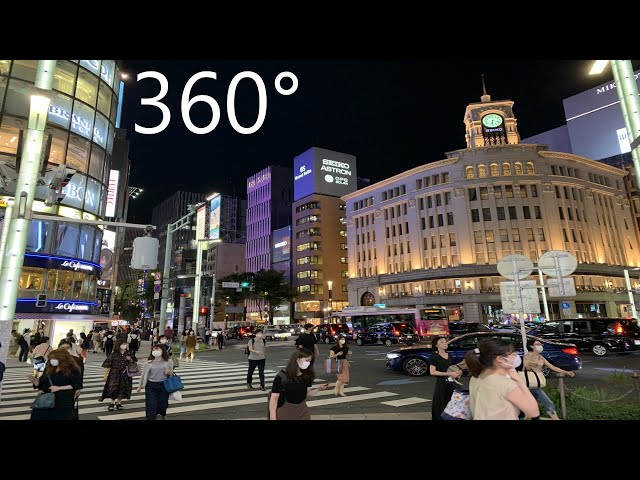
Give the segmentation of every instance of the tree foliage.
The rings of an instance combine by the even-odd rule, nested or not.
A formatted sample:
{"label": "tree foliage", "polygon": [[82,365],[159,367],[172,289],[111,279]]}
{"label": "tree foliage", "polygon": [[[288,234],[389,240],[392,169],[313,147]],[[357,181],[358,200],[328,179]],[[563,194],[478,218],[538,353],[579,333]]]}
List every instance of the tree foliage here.
{"label": "tree foliage", "polygon": [[269,318],[271,322],[273,321],[275,308],[285,302],[292,302],[296,296],[296,290],[285,280],[283,272],[272,270],[261,270],[253,275],[254,290],[250,295],[257,300],[261,319],[263,310],[267,308],[269,312]]}

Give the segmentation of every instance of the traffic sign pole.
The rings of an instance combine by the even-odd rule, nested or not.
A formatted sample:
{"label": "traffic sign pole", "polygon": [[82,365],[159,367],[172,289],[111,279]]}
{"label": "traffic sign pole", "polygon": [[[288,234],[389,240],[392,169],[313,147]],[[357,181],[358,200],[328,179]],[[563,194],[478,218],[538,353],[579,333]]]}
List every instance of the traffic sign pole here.
{"label": "traffic sign pole", "polygon": [[518,313],[520,322],[520,326],[523,344],[523,351],[526,355],[527,351],[526,345],[527,345],[525,326],[524,328],[524,310],[522,297],[522,293],[520,285],[520,273],[518,267],[517,261],[517,257],[514,255],[512,259],[514,274],[514,281],[516,289],[517,297]]}
{"label": "traffic sign pole", "polygon": [[555,265],[556,273],[556,277],[558,280],[558,285],[560,292],[561,297],[563,298],[565,297],[565,293],[563,277],[561,268],[560,259],[557,251],[554,251],[553,256]]}
{"label": "traffic sign pole", "polygon": [[547,301],[545,288],[544,279],[542,272],[539,268],[538,270],[540,283],[542,295],[544,309],[545,315],[545,321],[549,321],[550,319],[548,305]]}
{"label": "traffic sign pole", "polygon": [[633,296],[633,291],[632,291],[630,282],[629,273],[627,269],[624,269],[624,274],[626,285],[626,289],[628,293],[629,301],[629,302],[631,306],[631,312],[632,318],[637,319],[638,319],[637,314],[634,297]]}

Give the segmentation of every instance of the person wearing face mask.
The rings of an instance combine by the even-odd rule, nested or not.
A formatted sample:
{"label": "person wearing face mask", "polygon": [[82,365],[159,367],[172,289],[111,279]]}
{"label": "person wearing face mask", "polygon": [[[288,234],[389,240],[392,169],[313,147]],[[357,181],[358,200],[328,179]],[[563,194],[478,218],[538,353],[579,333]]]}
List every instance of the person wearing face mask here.
{"label": "person wearing face mask", "polygon": [[169,342],[167,337],[165,335],[161,335],[159,338],[158,344],[162,346],[166,351],[170,359],[172,357],[171,346],[170,342]]}
{"label": "person wearing face mask", "polygon": [[189,333],[184,342],[186,349],[186,359],[191,363],[193,363],[197,341],[194,330],[189,330]]}
{"label": "person wearing face mask", "polygon": [[322,390],[326,390],[328,383],[312,386],[315,376],[312,366],[313,353],[306,349],[296,349],[291,355],[286,368],[277,374],[273,382],[272,389],[269,399],[269,420],[310,420],[310,413],[306,401],[308,397],[313,396]]}
{"label": "person wearing face mask", "polygon": [[[166,390],[163,383],[166,378],[173,374],[173,364],[163,344],[159,343],[153,347],[147,362],[146,361],[137,391],[139,393],[145,388],[145,412],[147,420],[156,420],[157,415],[161,415],[162,420],[165,420],[168,406],[169,394]],[[159,342],[162,342],[164,335],[160,337]]]}
{"label": "person wearing face mask", "polygon": [[336,384],[334,390],[334,396],[347,396],[344,392],[345,385],[350,382],[350,368],[347,356],[351,355],[352,353],[346,343],[346,338],[342,336],[338,336],[335,345],[331,348],[329,353],[331,359],[336,359],[341,361],[341,366],[340,373],[337,374]]}
{"label": "person wearing face mask", "polygon": [[55,394],[55,407],[48,409],[34,409],[31,413],[31,420],[71,420],[75,419],[74,406],[76,397],[75,392],[82,388],[82,375],[77,363],[66,349],[60,348],[49,352],[48,361],[41,377],[37,378],[33,376],[28,377],[39,394],[51,392]]}
{"label": "person wearing face mask", "polygon": [[113,351],[114,347],[114,335],[112,331],[108,331],[105,335],[104,347],[104,351],[107,356],[111,355]]}
{"label": "person wearing face mask", "polygon": [[263,336],[263,330],[258,328],[255,332],[255,338],[250,339],[248,343],[249,354],[248,358],[249,364],[247,375],[247,388],[253,389],[252,382],[252,378],[256,367],[258,368],[260,383],[260,390],[265,391],[265,376],[264,372],[266,360],[266,342]]}
{"label": "person wearing face mask", "polygon": [[[566,371],[556,366],[551,363],[541,355],[544,348],[542,343],[538,340],[530,340],[527,346],[530,351],[525,354],[523,361],[523,376],[526,384],[526,375],[535,382],[530,381],[528,386],[532,394],[541,406],[545,408],[550,417],[555,420],[559,419],[555,405],[542,389],[544,380],[544,375],[541,368],[545,366],[552,371],[574,377],[575,373],[571,371]],[[526,372],[535,372],[534,376]]]}
{"label": "person wearing face mask", "polygon": [[465,356],[465,364],[472,377],[469,385],[471,414],[474,420],[518,420],[521,411],[526,416],[532,418],[540,416],[538,404],[516,370],[521,365],[521,359],[512,344],[506,341],[495,338],[487,338],[480,341],[478,347],[478,354],[473,350],[468,351]]}
{"label": "person wearing face mask", "polygon": [[429,361],[429,372],[431,376],[436,378],[436,384],[434,390],[432,402],[432,420],[437,421],[442,420],[441,416],[447,405],[452,395],[455,388],[455,383],[449,380],[459,378],[461,374],[461,370],[455,371],[449,370],[453,363],[451,356],[446,351],[448,343],[446,338],[436,336],[431,339],[433,351]]}
{"label": "person wearing face mask", "polygon": [[107,411],[123,410],[122,399],[131,399],[132,387],[132,379],[127,373],[127,368],[130,363],[137,362],[136,357],[130,354],[126,340],[117,340],[114,347],[114,351],[107,358],[102,365],[105,369],[105,385],[101,396],[99,399],[100,403],[106,398],[112,399]]}

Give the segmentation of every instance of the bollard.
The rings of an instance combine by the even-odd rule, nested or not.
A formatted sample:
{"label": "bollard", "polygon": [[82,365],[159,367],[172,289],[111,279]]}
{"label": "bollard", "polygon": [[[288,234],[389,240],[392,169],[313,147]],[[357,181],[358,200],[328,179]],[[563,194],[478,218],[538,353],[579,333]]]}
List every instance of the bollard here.
{"label": "bollard", "polygon": [[639,404],[640,402],[640,374],[633,373],[631,376],[635,386],[636,392],[638,399]]}
{"label": "bollard", "polygon": [[559,390],[560,394],[561,408],[562,417],[565,421],[567,417],[566,412],[565,386],[564,385],[564,374],[562,373],[558,373],[559,381]]}

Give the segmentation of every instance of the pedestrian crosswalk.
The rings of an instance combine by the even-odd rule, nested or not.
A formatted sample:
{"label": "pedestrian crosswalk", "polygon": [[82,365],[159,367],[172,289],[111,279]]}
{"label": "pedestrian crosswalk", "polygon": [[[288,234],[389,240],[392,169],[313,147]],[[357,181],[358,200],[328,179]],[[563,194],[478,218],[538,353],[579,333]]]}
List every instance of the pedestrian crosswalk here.
{"label": "pedestrian crosswalk", "polygon": [[[254,413],[262,404],[266,415],[268,393],[257,389],[247,389],[246,382],[247,364],[201,361],[197,360],[193,363],[183,362],[177,370],[185,386],[182,402],[171,401],[168,413],[170,417],[188,419],[190,414],[201,414],[198,418],[226,419],[224,409],[234,412],[252,405]],[[84,385],[80,399],[80,419],[118,420],[145,419],[145,401],[144,392],[136,393],[139,377],[134,378],[132,398],[123,402],[124,409],[116,412],[106,412],[109,401],[99,402],[98,399],[104,387],[103,371],[99,364],[85,364]],[[0,420],[25,420],[30,418],[30,406],[36,394],[27,377],[31,370],[19,368],[13,368],[5,372],[0,403]],[[383,400],[379,404],[395,407],[427,402],[430,400],[414,397],[402,399],[398,393],[387,391],[375,391],[369,387],[359,386],[349,386],[345,389],[346,397],[335,397],[331,389],[319,392],[306,403],[313,411],[314,407],[340,406],[357,402]],[[265,373],[267,388],[272,382],[278,370],[266,369]],[[258,386],[258,371],[254,375],[254,385]],[[327,380],[317,379],[318,384]]]}

